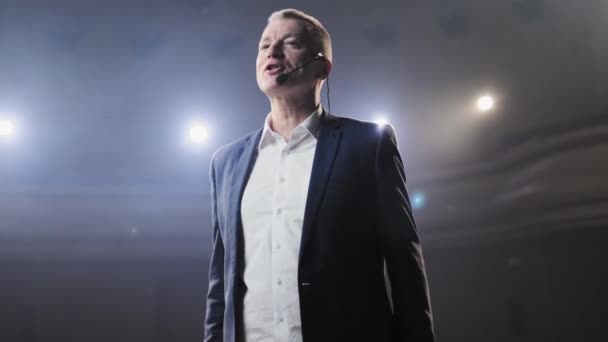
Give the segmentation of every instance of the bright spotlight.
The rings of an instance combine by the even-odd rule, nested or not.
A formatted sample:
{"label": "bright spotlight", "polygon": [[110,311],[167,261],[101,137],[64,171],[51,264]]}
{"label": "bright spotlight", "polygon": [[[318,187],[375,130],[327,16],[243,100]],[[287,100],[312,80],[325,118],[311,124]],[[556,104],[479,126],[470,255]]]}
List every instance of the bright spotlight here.
{"label": "bright spotlight", "polygon": [[388,124],[388,120],[384,117],[380,117],[382,116],[375,118],[374,121],[378,126],[382,127]]}
{"label": "bright spotlight", "polygon": [[477,107],[480,111],[485,112],[486,112],[494,108],[494,106],[495,102],[493,97],[489,95],[483,95],[478,98],[476,102]]}
{"label": "bright spotlight", "polygon": [[15,135],[16,128],[14,122],[10,120],[4,119],[0,119],[0,137],[11,137]]}
{"label": "bright spotlight", "polygon": [[420,192],[417,192],[413,194],[411,202],[412,202],[412,207],[415,209],[419,209],[423,207],[424,206],[426,202],[426,198],[424,194]]}
{"label": "bright spotlight", "polygon": [[209,133],[207,127],[201,124],[195,124],[190,127],[189,132],[189,141],[194,144],[201,144],[206,143],[209,137]]}

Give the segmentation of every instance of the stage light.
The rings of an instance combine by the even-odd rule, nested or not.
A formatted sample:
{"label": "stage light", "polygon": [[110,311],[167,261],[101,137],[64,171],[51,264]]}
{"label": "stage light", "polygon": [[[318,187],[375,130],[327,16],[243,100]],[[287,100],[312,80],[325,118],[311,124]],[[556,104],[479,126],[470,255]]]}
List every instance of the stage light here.
{"label": "stage light", "polygon": [[209,137],[209,133],[208,129],[205,125],[201,124],[194,124],[190,127],[189,132],[189,139],[190,143],[195,144],[203,144],[207,142]]}
{"label": "stage light", "polygon": [[6,119],[0,119],[0,137],[13,137],[15,134],[16,129],[15,124],[13,121]]}
{"label": "stage light", "polygon": [[424,194],[420,192],[417,192],[413,194],[411,201],[412,202],[412,206],[414,209],[418,209],[423,208],[426,202],[426,198]]}
{"label": "stage light", "polygon": [[375,117],[374,121],[378,126],[382,127],[388,124],[388,120],[383,116],[376,116],[376,119]]}
{"label": "stage light", "polygon": [[485,112],[489,111],[494,108],[495,102],[494,98],[492,96],[488,95],[483,95],[478,98],[476,102],[476,105],[479,111]]}

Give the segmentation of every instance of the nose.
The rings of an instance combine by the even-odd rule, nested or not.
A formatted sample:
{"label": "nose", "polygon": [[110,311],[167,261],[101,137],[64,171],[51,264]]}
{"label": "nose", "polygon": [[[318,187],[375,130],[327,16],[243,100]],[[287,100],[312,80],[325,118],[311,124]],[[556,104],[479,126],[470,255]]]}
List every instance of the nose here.
{"label": "nose", "polygon": [[284,53],[283,51],[282,44],[278,43],[275,43],[271,45],[267,51],[267,57],[270,58],[275,58],[279,59],[284,57]]}

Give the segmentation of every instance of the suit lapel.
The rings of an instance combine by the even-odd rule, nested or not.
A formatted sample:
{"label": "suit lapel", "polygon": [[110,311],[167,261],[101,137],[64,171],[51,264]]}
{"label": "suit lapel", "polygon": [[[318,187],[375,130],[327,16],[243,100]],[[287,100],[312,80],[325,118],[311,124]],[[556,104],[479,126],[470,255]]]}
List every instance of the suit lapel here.
{"label": "suit lapel", "polygon": [[324,112],[319,130],[318,138],[311,174],[307,198],[304,215],[299,255],[299,260],[301,260],[304,253],[313,230],[316,216],[327,186],[339,145],[341,136],[341,132],[337,128],[337,120],[327,112]]}
{"label": "suit lapel", "polygon": [[246,183],[249,177],[257,155],[257,147],[262,133],[262,129],[260,129],[248,139],[244,143],[240,151],[234,166],[232,179],[233,183],[230,189],[229,217],[231,218],[231,222],[230,227],[232,232],[229,236],[229,245],[233,253],[231,253],[232,274],[228,275],[232,280],[233,290],[232,315],[233,327],[233,333],[238,341],[242,333],[241,324],[242,298],[244,289],[242,277],[244,268],[244,245],[243,230],[241,216],[241,202]]}
{"label": "suit lapel", "polygon": [[232,225],[234,233],[232,236],[233,241],[231,243],[233,250],[238,252],[231,255],[239,258],[236,260],[236,266],[237,274],[240,274],[244,266],[243,231],[241,216],[241,202],[246,183],[251,173],[254,162],[257,156],[257,148],[262,132],[262,128],[258,132],[245,142],[237,162],[234,169],[233,185],[231,188],[230,200],[231,198],[230,213],[230,217],[234,219]]}

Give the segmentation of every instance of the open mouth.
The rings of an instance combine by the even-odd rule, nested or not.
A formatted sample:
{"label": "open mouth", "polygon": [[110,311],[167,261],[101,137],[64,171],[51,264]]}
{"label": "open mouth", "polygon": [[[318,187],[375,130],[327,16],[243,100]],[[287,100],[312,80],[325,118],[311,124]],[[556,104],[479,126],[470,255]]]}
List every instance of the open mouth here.
{"label": "open mouth", "polygon": [[272,75],[275,75],[281,73],[285,70],[285,67],[278,64],[269,64],[266,68],[266,72],[267,72]]}

